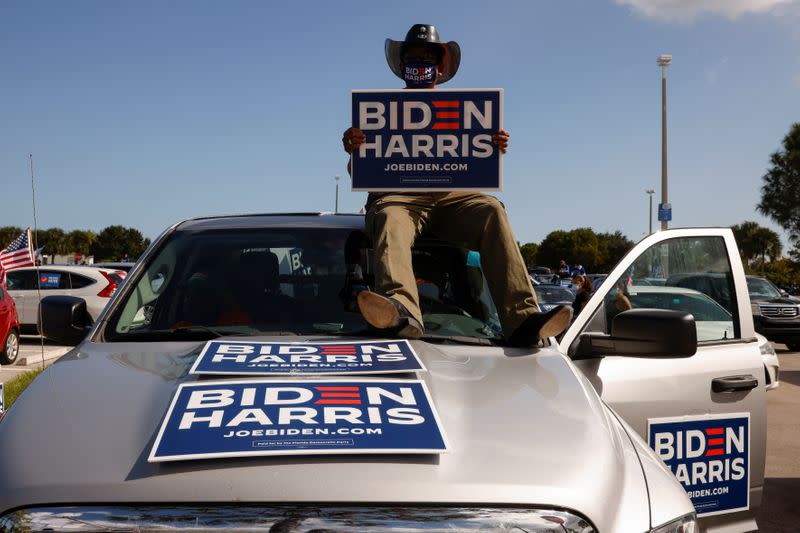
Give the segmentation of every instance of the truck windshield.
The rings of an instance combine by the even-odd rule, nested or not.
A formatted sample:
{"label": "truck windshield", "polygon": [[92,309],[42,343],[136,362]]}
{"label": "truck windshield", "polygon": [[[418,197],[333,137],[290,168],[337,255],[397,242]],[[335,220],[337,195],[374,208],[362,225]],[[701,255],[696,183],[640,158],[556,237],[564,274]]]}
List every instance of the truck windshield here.
{"label": "truck windshield", "polygon": [[[351,334],[386,336],[385,332],[371,330],[358,311],[355,294],[362,290],[375,290],[371,249],[363,233],[349,229],[276,227],[256,230],[177,231],[148,259],[136,278],[127,280],[129,287],[109,318],[104,334],[106,341],[184,340],[189,331],[197,336],[246,335],[340,335]],[[471,255],[467,249],[432,241],[419,243],[413,253],[413,264],[427,334],[440,339],[472,338],[496,340],[501,338],[499,323],[480,268],[467,258]]]}

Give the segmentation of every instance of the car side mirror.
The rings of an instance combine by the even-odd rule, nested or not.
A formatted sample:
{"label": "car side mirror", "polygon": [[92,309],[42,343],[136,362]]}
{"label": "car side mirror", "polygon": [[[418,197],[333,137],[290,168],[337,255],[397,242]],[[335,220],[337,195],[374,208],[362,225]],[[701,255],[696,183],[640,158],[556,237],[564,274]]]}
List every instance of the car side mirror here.
{"label": "car side mirror", "polygon": [[595,334],[590,333],[581,335],[574,359],[584,359],[611,355],[637,357],[689,357],[695,354],[697,349],[697,332],[694,318],[691,314],[680,311],[656,309],[635,309],[622,312],[614,317],[611,330],[611,335]]}
{"label": "car side mirror", "polygon": [[92,321],[87,311],[85,299],[69,296],[49,296],[42,299],[40,304],[41,308],[39,330],[44,337],[57,343],[70,346],[75,346],[83,340]]}

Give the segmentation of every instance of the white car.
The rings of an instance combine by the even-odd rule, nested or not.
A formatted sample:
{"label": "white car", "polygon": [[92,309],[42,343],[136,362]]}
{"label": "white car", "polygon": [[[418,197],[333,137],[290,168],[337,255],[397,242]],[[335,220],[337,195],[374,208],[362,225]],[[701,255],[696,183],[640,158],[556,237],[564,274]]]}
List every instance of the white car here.
{"label": "white car", "polygon": [[49,296],[62,295],[80,297],[86,301],[86,309],[92,320],[96,320],[127,274],[122,271],[84,266],[48,265],[40,267],[28,267],[11,270],[6,274],[8,292],[16,303],[22,332],[36,333],[36,329],[40,299]]}
{"label": "white car", "polygon": [[670,286],[628,285],[625,292],[626,297],[630,300],[633,309],[640,308],[674,309],[690,312],[696,319],[698,341],[734,338],[734,323],[732,314],[712,298],[704,293],[692,289]]}
{"label": "white car", "polygon": [[765,369],[765,382],[767,391],[775,389],[780,385],[779,376],[779,360],[772,344],[767,338],[760,334],[756,333]]}

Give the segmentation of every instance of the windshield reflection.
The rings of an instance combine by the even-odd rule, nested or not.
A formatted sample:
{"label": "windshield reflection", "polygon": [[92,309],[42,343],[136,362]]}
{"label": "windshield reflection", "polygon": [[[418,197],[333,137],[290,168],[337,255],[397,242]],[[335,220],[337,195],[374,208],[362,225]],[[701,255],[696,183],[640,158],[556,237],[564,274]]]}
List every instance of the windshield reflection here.
{"label": "windshield reflection", "polygon": [[[133,341],[203,340],[224,336],[344,335],[385,336],[386,332],[371,330],[358,311],[355,295],[360,291],[373,289],[372,253],[366,236],[361,231],[337,228],[281,228],[253,230],[213,230],[198,232],[179,232],[173,233],[129,283],[132,287],[110,316],[104,335],[108,341]],[[438,339],[476,338],[496,340],[501,339],[499,323],[480,268],[468,250],[443,243],[422,241],[414,250],[413,261],[426,331]]]}

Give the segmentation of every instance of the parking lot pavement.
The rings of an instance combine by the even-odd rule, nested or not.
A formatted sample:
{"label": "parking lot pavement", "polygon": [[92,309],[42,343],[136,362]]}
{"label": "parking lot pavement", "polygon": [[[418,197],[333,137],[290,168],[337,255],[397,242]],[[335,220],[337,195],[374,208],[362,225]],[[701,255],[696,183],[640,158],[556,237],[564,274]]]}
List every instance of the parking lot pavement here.
{"label": "parking lot pavement", "polygon": [[798,531],[800,522],[800,417],[796,416],[800,408],[800,352],[789,352],[784,345],[775,344],[780,363],[780,386],[776,389],[768,392],[768,421],[767,454],[764,489],[762,504],[758,517],[759,531],[769,533],[793,533]]}
{"label": "parking lot pavement", "polygon": [[71,348],[58,345],[45,341],[42,350],[42,345],[41,338],[36,336],[22,336],[20,344],[20,352],[16,364],[12,365],[5,365],[0,367],[0,382],[4,383],[12,379],[21,373],[31,370],[41,368],[50,364],[62,355],[68,352]]}

